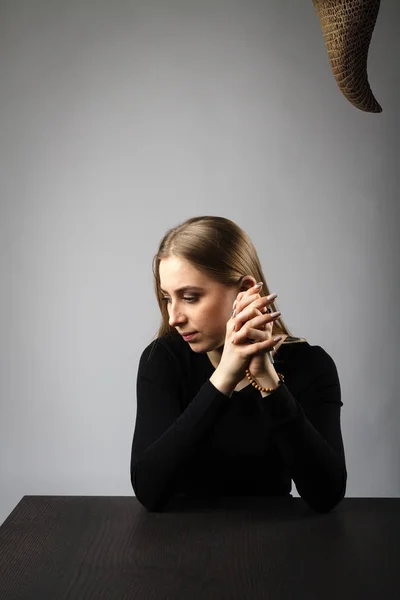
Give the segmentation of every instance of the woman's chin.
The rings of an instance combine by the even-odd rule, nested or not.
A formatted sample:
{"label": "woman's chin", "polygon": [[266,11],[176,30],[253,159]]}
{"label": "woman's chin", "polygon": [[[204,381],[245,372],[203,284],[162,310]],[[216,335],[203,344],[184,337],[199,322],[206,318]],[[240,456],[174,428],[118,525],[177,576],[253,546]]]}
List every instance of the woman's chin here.
{"label": "woman's chin", "polygon": [[201,340],[192,340],[194,341],[187,342],[191,349],[193,351],[197,353],[203,353],[208,352],[214,348],[214,345]]}
{"label": "woman's chin", "polygon": [[200,337],[198,333],[193,339],[186,341],[192,350],[197,353],[207,353],[216,351],[222,353],[224,345],[224,338],[221,342],[221,339],[217,340],[208,338],[209,339],[205,339],[205,336]]}
{"label": "woman's chin", "polygon": [[209,351],[206,348],[205,344],[198,341],[190,341],[192,342],[188,342],[188,344],[192,350],[193,351],[199,353],[205,352]]}

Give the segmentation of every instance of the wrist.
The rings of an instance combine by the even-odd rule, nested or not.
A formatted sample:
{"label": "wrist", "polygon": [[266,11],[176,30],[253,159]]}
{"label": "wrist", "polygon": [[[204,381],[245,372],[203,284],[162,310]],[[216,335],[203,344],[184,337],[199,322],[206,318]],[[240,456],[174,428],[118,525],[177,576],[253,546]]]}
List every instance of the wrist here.
{"label": "wrist", "polygon": [[247,370],[245,375],[250,382],[253,387],[254,387],[260,392],[263,397],[267,396],[275,391],[279,386],[282,379],[283,381],[283,376],[279,374],[274,370],[273,373],[265,374],[267,373],[262,373],[256,376],[251,371]]}
{"label": "wrist", "polygon": [[225,395],[230,396],[233,392],[238,382],[238,381],[222,371],[217,368],[211,376],[209,380],[214,386],[218,390]]}
{"label": "wrist", "polygon": [[260,378],[258,381],[261,388],[272,390],[268,392],[260,390],[260,392],[263,398],[264,397],[268,396],[272,393],[278,388],[280,384],[280,380],[278,376],[276,378],[270,379],[264,378]]}
{"label": "wrist", "polygon": [[277,373],[275,371],[274,375],[264,375],[255,378],[260,386],[264,388],[275,388],[279,385],[280,381],[280,379]]}
{"label": "wrist", "polygon": [[252,376],[257,379],[261,378],[271,380],[277,376],[277,372],[273,362],[272,364],[269,357],[265,353],[263,357],[259,357],[255,360],[250,361],[248,368]]}

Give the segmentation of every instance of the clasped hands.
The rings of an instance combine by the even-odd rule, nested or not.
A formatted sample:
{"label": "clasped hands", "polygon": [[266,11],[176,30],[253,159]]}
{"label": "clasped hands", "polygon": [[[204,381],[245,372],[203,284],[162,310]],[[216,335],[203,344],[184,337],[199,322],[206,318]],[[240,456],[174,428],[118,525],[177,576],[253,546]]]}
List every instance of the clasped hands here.
{"label": "clasped hands", "polygon": [[261,387],[276,387],[279,382],[279,378],[267,354],[282,337],[272,337],[273,323],[282,315],[280,311],[268,313],[268,306],[273,303],[278,294],[272,294],[265,297],[260,296],[261,284],[256,284],[245,291],[238,294],[233,306],[233,313],[227,324],[225,342],[219,367],[219,371],[224,373],[226,379],[236,386],[245,376],[247,368],[253,377],[260,381]]}

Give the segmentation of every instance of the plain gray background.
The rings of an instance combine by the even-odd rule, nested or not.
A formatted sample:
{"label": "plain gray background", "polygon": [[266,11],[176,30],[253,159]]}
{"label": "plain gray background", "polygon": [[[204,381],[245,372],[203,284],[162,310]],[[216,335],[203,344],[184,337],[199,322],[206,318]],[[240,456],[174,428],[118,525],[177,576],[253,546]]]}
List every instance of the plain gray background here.
{"label": "plain gray background", "polygon": [[231,217],[249,233],[257,247],[270,288],[279,294],[278,304],[291,331],[325,348],[336,361],[342,385],[342,420],[349,476],[347,496],[396,496],[400,495],[398,365],[399,316],[399,206],[399,4],[394,0],[383,0],[369,55],[369,81],[385,112],[376,116],[356,110],[340,94],[333,78],[312,0],[185,0],[177,1],[11,0],[0,2],[1,251],[0,522],[25,494],[130,495],[129,464],[136,405],[135,387],[138,358],[157,330],[159,315],[152,288],[151,261],[164,230],[193,215],[210,214]]}

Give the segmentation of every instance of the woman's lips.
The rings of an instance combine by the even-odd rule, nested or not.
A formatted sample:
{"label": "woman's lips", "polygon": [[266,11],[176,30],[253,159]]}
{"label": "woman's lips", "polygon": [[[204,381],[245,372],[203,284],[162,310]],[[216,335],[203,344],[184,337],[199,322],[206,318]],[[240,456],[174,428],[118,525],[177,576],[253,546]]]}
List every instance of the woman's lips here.
{"label": "woman's lips", "polygon": [[190,332],[186,334],[181,334],[184,340],[188,342],[192,340],[197,334],[197,332]]}

